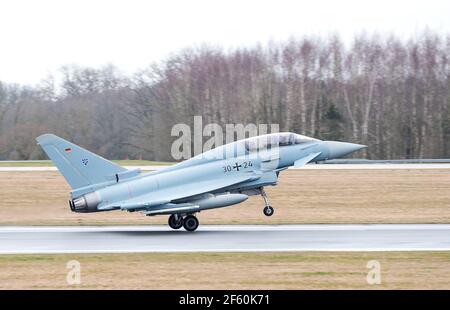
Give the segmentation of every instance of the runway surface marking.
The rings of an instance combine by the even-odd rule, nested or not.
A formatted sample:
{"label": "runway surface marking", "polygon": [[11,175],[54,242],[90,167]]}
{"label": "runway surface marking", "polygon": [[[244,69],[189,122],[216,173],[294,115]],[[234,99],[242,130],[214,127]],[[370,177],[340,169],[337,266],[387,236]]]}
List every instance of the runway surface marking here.
{"label": "runway surface marking", "polygon": [[196,232],[190,233],[182,230],[174,231],[167,226],[161,225],[137,226],[109,226],[87,227],[72,226],[50,227],[0,227],[0,254],[41,253],[121,253],[144,252],[237,252],[274,251],[450,251],[450,224],[391,224],[369,225],[347,225],[337,224],[335,225],[201,225]]}

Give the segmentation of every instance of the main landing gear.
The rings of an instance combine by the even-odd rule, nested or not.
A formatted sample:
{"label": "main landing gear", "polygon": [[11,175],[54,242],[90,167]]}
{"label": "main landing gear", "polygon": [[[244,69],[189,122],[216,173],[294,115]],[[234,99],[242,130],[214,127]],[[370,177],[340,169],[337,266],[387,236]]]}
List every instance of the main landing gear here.
{"label": "main landing gear", "polygon": [[265,206],[263,210],[264,215],[268,216],[272,216],[274,212],[273,206],[272,208],[270,205],[269,200],[266,193],[265,192],[263,188],[260,189],[261,196],[262,196],[264,200]]}
{"label": "main landing gear", "polygon": [[173,229],[179,229],[183,226],[186,231],[190,231],[190,232],[194,231],[198,228],[199,224],[199,222],[197,218],[193,215],[188,215],[183,218],[181,215],[177,214],[171,214],[168,221],[169,226]]}
{"label": "main landing gear", "polygon": [[173,229],[180,229],[183,225],[183,219],[180,215],[176,214],[171,214],[168,220],[168,222],[169,226]]}

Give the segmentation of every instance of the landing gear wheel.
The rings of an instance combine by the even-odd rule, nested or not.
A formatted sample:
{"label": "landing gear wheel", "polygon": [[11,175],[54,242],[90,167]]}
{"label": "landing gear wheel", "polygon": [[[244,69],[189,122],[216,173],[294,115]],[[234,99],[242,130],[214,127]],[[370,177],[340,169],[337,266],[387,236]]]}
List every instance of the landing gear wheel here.
{"label": "landing gear wheel", "polygon": [[198,219],[194,216],[193,215],[189,215],[185,217],[183,221],[183,227],[184,227],[186,231],[190,231],[190,232],[194,231],[198,228],[199,224],[199,223]]}
{"label": "landing gear wheel", "polygon": [[260,188],[260,193],[264,200],[265,206],[264,210],[263,208],[263,213],[267,216],[272,216],[274,212],[274,210],[270,205],[267,195],[265,192],[263,187]]}
{"label": "landing gear wheel", "polygon": [[173,229],[180,229],[183,225],[183,220],[181,216],[179,215],[171,214],[168,220],[168,222],[169,226]]}
{"label": "landing gear wheel", "polygon": [[263,210],[264,215],[268,216],[272,216],[274,212],[274,209],[270,206],[266,206]]}

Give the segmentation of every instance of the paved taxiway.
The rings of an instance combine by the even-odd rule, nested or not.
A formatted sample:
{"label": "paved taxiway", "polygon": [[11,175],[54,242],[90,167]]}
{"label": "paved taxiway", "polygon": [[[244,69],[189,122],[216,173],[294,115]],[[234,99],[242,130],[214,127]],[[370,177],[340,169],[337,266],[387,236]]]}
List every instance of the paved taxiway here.
{"label": "paved taxiway", "polygon": [[189,233],[182,230],[174,231],[167,226],[160,225],[138,226],[72,227],[0,227],[0,253],[110,253],[133,252],[194,252],[217,251],[224,252],[241,251],[411,251],[450,250],[450,224],[381,224],[379,225],[201,225],[195,233]]}

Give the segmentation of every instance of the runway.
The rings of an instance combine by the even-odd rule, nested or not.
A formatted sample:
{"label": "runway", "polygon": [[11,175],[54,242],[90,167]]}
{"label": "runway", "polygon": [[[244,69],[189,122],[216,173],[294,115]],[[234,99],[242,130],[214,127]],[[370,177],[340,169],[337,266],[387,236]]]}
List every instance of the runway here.
{"label": "runway", "polygon": [[75,226],[47,227],[0,227],[0,254],[30,253],[103,253],[158,252],[244,252],[269,251],[450,251],[450,224],[391,224],[369,225],[347,225],[337,224],[335,225],[201,225],[195,233],[189,233],[182,230],[174,231],[167,226],[160,225],[138,226],[117,226],[79,227]]}

